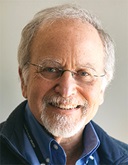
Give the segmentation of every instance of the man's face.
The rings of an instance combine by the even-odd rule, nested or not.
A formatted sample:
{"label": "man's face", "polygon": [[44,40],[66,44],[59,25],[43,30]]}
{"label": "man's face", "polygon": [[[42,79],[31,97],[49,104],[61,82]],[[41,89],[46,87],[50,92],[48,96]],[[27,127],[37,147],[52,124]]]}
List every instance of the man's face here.
{"label": "man's face", "polygon": [[[38,72],[36,67],[30,64],[29,69],[29,74],[27,83],[25,85],[22,81],[22,90],[23,96],[28,99],[29,106],[33,114],[38,121],[51,133],[55,136],[60,137],[69,137],[74,135],[81,129],[93,118],[96,113],[99,106],[103,101],[102,78],[95,78],[92,82],[88,83],[84,82],[78,77],[74,75],[74,77],[70,71],[65,71],[60,78],[56,79],[49,79],[44,77]],[[49,26],[40,27],[32,43],[31,48],[31,63],[42,65],[44,67],[50,67],[51,70],[47,70],[46,74],[47,73],[52,72],[54,68],[59,68],[67,70],[75,71],[75,72],[88,69],[95,74],[100,75],[104,74],[104,52],[102,43],[100,38],[97,32],[91,25],[87,23],[83,23],[77,20],[66,20],[62,22],[58,21]]]}

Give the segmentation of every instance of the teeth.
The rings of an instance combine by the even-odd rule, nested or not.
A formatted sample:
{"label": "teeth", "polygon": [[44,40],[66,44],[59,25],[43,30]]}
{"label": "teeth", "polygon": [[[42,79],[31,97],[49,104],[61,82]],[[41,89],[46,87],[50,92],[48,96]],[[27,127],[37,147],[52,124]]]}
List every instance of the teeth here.
{"label": "teeth", "polygon": [[78,105],[68,105],[58,104],[60,105],[52,103],[51,102],[52,105],[62,109],[73,109],[79,107]]}
{"label": "teeth", "polygon": [[78,106],[66,105],[59,105],[59,108],[64,109],[72,109],[77,107]]}

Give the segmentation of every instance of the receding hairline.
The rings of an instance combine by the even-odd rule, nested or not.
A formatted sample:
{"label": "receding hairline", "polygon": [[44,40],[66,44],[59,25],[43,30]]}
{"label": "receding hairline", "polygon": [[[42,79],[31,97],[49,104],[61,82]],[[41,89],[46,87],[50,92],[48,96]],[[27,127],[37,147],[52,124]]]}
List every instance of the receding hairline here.
{"label": "receding hairline", "polygon": [[[66,26],[73,28],[74,31],[76,27],[76,30],[77,28],[79,32],[82,28],[83,29],[82,32],[84,29],[84,27],[85,25],[86,31],[90,31],[95,33],[99,38],[103,46],[103,43],[98,31],[92,24],[87,21],[84,21],[84,23],[81,19],[77,18],[59,18],[55,19],[52,23],[50,22],[45,22],[45,23],[43,22],[40,24],[36,30],[36,31],[32,39],[32,44],[34,40],[37,36],[38,37],[37,35],[44,32],[44,35],[49,35],[51,31],[52,33],[54,29],[55,30],[59,32],[60,30],[61,32],[61,27],[64,28],[68,27]],[[80,26],[83,24],[84,26]]]}

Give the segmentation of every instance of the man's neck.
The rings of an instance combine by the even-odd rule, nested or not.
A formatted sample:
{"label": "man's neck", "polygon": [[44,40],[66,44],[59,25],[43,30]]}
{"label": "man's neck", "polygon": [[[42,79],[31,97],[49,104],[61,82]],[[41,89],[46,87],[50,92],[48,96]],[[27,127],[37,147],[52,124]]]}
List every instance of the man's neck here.
{"label": "man's neck", "polygon": [[74,165],[75,163],[80,157],[83,151],[83,130],[80,131],[80,132],[73,136],[68,138],[56,137],[55,138],[56,141],[61,145],[65,152],[67,157],[67,163],[65,164],[70,165]]}

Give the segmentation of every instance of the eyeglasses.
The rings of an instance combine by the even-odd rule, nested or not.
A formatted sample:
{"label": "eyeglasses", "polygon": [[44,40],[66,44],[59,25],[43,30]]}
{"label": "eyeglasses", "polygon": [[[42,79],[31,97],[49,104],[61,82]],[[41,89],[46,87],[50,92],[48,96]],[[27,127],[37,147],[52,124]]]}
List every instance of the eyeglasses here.
{"label": "eyeglasses", "polygon": [[104,75],[106,74],[100,75],[99,76],[93,73],[94,72],[93,69],[89,68],[83,69],[76,72],[77,71],[72,71],[67,69],[63,69],[58,67],[46,66],[45,67],[41,65],[28,62],[28,64],[29,64],[33,66],[37,67],[37,73],[39,73],[42,77],[47,79],[50,80],[55,80],[59,78],[63,75],[63,73],[67,71],[70,72],[71,72],[72,77],[75,77],[73,78],[80,82],[86,83],[90,83],[94,81],[97,78],[106,76]]}

